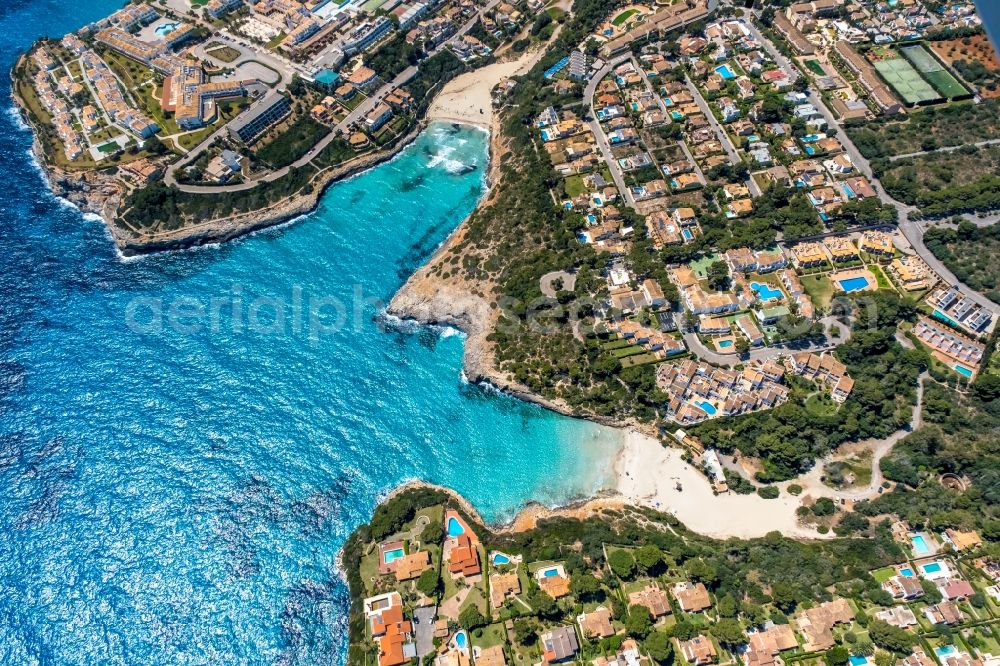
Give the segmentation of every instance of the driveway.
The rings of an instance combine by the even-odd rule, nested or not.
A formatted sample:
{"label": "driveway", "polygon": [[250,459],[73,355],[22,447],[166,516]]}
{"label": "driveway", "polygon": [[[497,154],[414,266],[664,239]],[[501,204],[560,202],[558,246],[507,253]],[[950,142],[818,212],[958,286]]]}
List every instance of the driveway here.
{"label": "driveway", "polygon": [[425,606],[414,610],[413,614],[415,622],[413,626],[416,648],[417,657],[421,658],[434,650],[433,638],[434,630],[434,620],[436,616],[437,606]]}

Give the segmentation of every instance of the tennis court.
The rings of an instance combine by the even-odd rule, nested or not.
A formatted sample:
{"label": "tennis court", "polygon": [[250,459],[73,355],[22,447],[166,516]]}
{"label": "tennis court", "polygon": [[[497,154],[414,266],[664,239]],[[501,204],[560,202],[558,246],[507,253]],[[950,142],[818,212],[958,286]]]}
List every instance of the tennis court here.
{"label": "tennis court", "polygon": [[941,96],[924,80],[913,66],[904,58],[897,57],[879,60],[873,63],[878,72],[895,91],[910,105],[940,100]]}
{"label": "tennis court", "polygon": [[945,97],[951,98],[968,94],[964,86],[930,53],[921,45],[900,48],[900,52],[935,89]]}

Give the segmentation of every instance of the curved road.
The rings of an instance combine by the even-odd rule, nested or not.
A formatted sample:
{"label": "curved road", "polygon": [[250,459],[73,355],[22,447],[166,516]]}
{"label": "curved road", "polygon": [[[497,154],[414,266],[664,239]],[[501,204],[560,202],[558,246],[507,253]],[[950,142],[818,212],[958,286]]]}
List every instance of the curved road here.
{"label": "curved road", "polygon": [[825,485],[820,479],[826,464],[838,460],[834,455],[827,456],[817,462],[810,471],[796,479],[778,484],[782,491],[787,491],[788,485],[797,484],[803,487],[803,494],[821,495],[843,500],[858,501],[876,497],[885,480],[880,468],[880,461],[890,453],[895,445],[922,425],[922,409],[925,381],[929,375],[926,371],[918,377],[917,392],[917,401],[908,426],[897,431],[886,438],[879,440],[865,440],[857,444],[871,448],[872,453],[871,466],[871,481],[865,487],[837,490]]}
{"label": "curved road", "polygon": [[[879,180],[875,177],[869,161],[857,149],[838,120],[815,91],[810,88],[808,92],[809,102],[823,115],[829,126],[837,131],[837,136],[849,156],[859,171],[868,178],[882,203],[896,208],[899,214],[898,227],[913,249],[938,275],[944,282],[957,286],[974,302],[992,313],[994,317],[1000,316],[1000,306],[963,283],[932,254],[923,242],[923,229],[917,221],[910,219],[910,215],[919,212],[916,207],[910,206],[896,200],[887,193]],[[749,28],[754,36],[779,66],[789,72],[793,81],[797,80],[800,75],[797,69],[760,31],[752,21],[748,21]]]}
{"label": "curved road", "polygon": [[[417,66],[410,66],[402,71],[390,82],[385,84],[353,110],[308,152],[293,163],[257,179],[232,185],[190,185],[177,182],[175,174],[178,169],[190,163],[216,139],[227,131],[226,124],[220,127],[185,156],[171,165],[167,170],[164,176],[165,183],[185,192],[205,194],[244,191],[255,187],[262,182],[272,182],[284,176],[293,168],[300,168],[308,164],[338,136],[345,131],[355,122],[363,117],[396,88],[401,86],[413,79],[416,75],[418,70]],[[501,0],[491,0],[463,25],[450,39],[443,42],[427,54],[428,59],[445,48],[450,41],[462,36],[472,28],[482,15],[489,12]]]}
{"label": "curved road", "polygon": [[[922,411],[925,380],[930,376],[926,371],[918,377],[916,404],[912,411],[910,422],[903,428],[882,439],[863,440],[849,445],[860,445],[866,448],[870,447],[872,452],[871,467],[871,480],[866,486],[840,490],[832,488],[824,484],[821,479],[826,464],[839,459],[832,454],[816,460],[814,466],[806,473],[795,478],[772,485],[787,493],[790,485],[799,485],[803,489],[801,494],[816,497],[826,496],[834,499],[854,502],[875,498],[885,480],[880,467],[881,460],[890,453],[895,445],[922,425]],[[758,488],[765,485],[747,476],[731,455],[720,455],[720,460],[726,469],[739,475]]]}
{"label": "curved road", "polygon": [[734,354],[721,354],[705,346],[694,331],[682,333],[686,345],[699,358],[715,365],[723,366],[731,368],[739,364],[744,364],[749,361],[773,359],[783,355],[802,352],[820,352],[830,350],[850,340],[851,334],[850,327],[844,326],[834,317],[827,316],[819,320],[825,326],[827,331],[836,328],[841,333],[835,342],[830,342],[831,338],[828,336],[825,343],[820,344],[804,341],[797,343],[788,343],[753,349],[744,355]]}

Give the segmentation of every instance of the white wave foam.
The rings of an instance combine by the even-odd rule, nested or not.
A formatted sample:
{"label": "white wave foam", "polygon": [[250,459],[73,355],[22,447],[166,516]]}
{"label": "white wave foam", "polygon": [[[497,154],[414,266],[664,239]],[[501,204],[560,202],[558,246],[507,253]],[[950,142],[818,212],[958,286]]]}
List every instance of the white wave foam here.
{"label": "white wave foam", "polygon": [[449,325],[439,324],[424,324],[413,318],[403,318],[393,315],[382,309],[377,314],[377,318],[384,322],[388,328],[402,333],[413,334],[423,330],[429,330],[435,333],[441,338],[445,338],[458,336],[464,339],[466,337],[466,333],[460,329]]}
{"label": "white wave foam", "polygon": [[31,128],[24,120],[17,106],[12,103],[7,109],[7,113],[11,118],[19,130],[26,131],[30,130]]}

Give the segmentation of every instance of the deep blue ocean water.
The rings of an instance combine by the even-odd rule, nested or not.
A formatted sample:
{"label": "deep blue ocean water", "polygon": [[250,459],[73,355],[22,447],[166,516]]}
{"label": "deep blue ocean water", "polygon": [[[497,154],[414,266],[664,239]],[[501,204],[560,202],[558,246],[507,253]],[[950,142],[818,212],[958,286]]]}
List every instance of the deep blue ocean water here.
{"label": "deep blue ocean water", "polygon": [[[331,664],[344,659],[346,591],[333,565],[346,534],[367,518],[381,494],[405,479],[418,478],[448,485],[467,495],[489,520],[508,517],[529,498],[556,503],[599,486],[618,437],[609,430],[561,417],[461,380],[462,336],[439,330],[380,330],[377,310],[474,206],[482,191],[487,139],[481,132],[436,124],[396,160],[328,190],[318,211],[305,219],[225,246],[120,262],[102,226],[51,196],[28,156],[30,136],[12,112],[0,116],[0,163],[4,164],[0,222],[0,664]],[[17,53],[42,34],[60,35],[112,11],[117,3],[107,0],[71,3],[36,1],[0,5],[0,65],[9,69]],[[337,320],[341,303],[345,327],[335,334],[322,329]],[[4,76],[1,94],[9,101],[9,83]]]}

